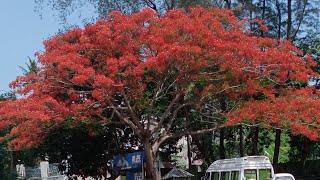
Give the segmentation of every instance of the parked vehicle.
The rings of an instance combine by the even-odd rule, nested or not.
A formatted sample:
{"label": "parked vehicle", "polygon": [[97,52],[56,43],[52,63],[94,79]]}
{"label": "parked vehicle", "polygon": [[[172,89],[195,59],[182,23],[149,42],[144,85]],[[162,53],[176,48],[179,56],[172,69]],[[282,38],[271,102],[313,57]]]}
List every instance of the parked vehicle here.
{"label": "parked vehicle", "polygon": [[247,157],[228,159],[218,160],[212,163],[207,170],[205,176],[204,180],[269,180],[274,179],[274,172],[273,167],[268,157],[264,156],[247,156]]}
{"label": "parked vehicle", "polygon": [[295,180],[294,176],[292,174],[286,173],[278,173],[274,175],[274,180]]}

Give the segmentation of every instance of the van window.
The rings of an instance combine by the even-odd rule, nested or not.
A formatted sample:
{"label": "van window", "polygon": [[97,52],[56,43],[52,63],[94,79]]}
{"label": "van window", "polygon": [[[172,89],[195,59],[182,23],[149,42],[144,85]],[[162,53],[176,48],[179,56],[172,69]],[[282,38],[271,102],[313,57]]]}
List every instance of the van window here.
{"label": "van window", "polygon": [[245,180],[257,180],[257,170],[255,169],[246,169],[245,171],[244,169],[244,174]]}
{"label": "van window", "polygon": [[219,180],[219,172],[212,172],[211,176],[211,180]]}
{"label": "van window", "polygon": [[205,180],[210,180],[209,177],[210,177],[210,173],[208,172],[206,172],[205,175]]}
{"label": "van window", "polygon": [[239,171],[232,171],[231,174],[231,180],[238,180],[239,178]]}
{"label": "van window", "polygon": [[284,177],[276,177],[276,179],[274,180],[293,180],[293,178],[288,176]]}
{"label": "van window", "polygon": [[271,173],[271,169],[259,169],[259,180],[270,180],[272,177]]}
{"label": "van window", "polygon": [[230,172],[221,172],[221,175],[220,180],[229,180],[229,178]]}

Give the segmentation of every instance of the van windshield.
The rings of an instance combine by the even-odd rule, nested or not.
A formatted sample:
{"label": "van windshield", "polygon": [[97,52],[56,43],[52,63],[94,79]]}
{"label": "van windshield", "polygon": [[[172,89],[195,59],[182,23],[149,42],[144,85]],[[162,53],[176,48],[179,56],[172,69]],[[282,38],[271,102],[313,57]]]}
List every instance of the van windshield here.
{"label": "van windshield", "polygon": [[257,170],[255,169],[246,169],[245,171],[244,169],[244,174],[245,180],[257,180]]}
{"label": "van windshield", "polygon": [[286,177],[276,177],[276,179],[274,180],[293,180],[293,178],[289,176],[284,176]]}
{"label": "van windshield", "polygon": [[270,180],[272,178],[271,169],[259,169],[259,180]]}
{"label": "van windshield", "polygon": [[271,180],[272,178],[272,173],[271,169],[259,169],[258,171],[255,169],[246,169],[248,170],[244,170],[244,172],[245,180]]}

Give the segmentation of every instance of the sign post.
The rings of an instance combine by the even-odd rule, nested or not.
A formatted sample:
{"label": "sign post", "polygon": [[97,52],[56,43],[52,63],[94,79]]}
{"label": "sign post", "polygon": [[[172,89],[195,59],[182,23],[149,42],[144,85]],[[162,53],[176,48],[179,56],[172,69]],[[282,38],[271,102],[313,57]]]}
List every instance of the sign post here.
{"label": "sign post", "polygon": [[142,165],[141,169],[142,175],[142,180],[144,180],[145,175],[144,172],[144,162],[142,158]]}
{"label": "sign post", "polygon": [[131,180],[140,180],[144,179],[144,164],[143,162],[145,158],[145,152],[143,151],[137,151],[139,152],[135,152],[122,155],[115,156],[114,159],[113,169],[118,172],[121,176],[122,179]]}

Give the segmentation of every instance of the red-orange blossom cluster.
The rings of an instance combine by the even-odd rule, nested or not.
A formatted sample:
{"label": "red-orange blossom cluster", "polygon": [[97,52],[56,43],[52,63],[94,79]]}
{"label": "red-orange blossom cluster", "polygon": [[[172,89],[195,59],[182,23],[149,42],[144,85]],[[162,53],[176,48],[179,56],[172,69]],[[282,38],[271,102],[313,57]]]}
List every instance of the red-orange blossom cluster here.
{"label": "red-orange blossom cluster", "polygon": [[[179,93],[183,92],[185,101],[200,105],[205,96],[214,97],[224,95],[230,100],[244,99],[248,102],[235,111],[228,114],[228,125],[233,125],[240,122],[244,119],[248,119],[252,122],[258,122],[268,126],[286,128],[305,135],[314,140],[319,139],[319,102],[313,89],[300,87],[296,84],[308,81],[309,76],[313,75],[310,67],[314,65],[312,59],[299,57],[299,51],[289,42],[251,36],[245,29],[242,22],[238,22],[236,17],[229,10],[211,9],[207,10],[198,7],[192,9],[187,13],[181,10],[170,11],[165,15],[160,17],[149,9],[129,16],[116,12],[111,13],[105,20],[101,20],[82,29],[78,28],[56,36],[44,42],[46,50],[38,56],[41,70],[37,75],[33,74],[23,77],[19,77],[11,85],[17,93],[25,95],[19,100],[2,102],[0,108],[0,128],[14,127],[7,136],[15,137],[11,142],[19,149],[24,145],[31,146],[40,142],[45,136],[47,127],[58,124],[65,119],[74,119],[74,121],[88,120],[93,121],[97,120],[97,114],[103,116],[104,111],[109,108],[117,108],[117,95],[127,98],[128,104],[122,104],[123,107],[130,107],[135,113],[128,116],[139,115],[147,106],[141,106],[142,97],[151,99],[158,96],[145,96],[145,88],[168,86],[172,97],[173,89]],[[149,90],[152,92],[158,92],[166,95],[164,91]],[[103,121],[108,122],[108,118],[102,118]],[[147,103],[151,101],[142,101]]]}

